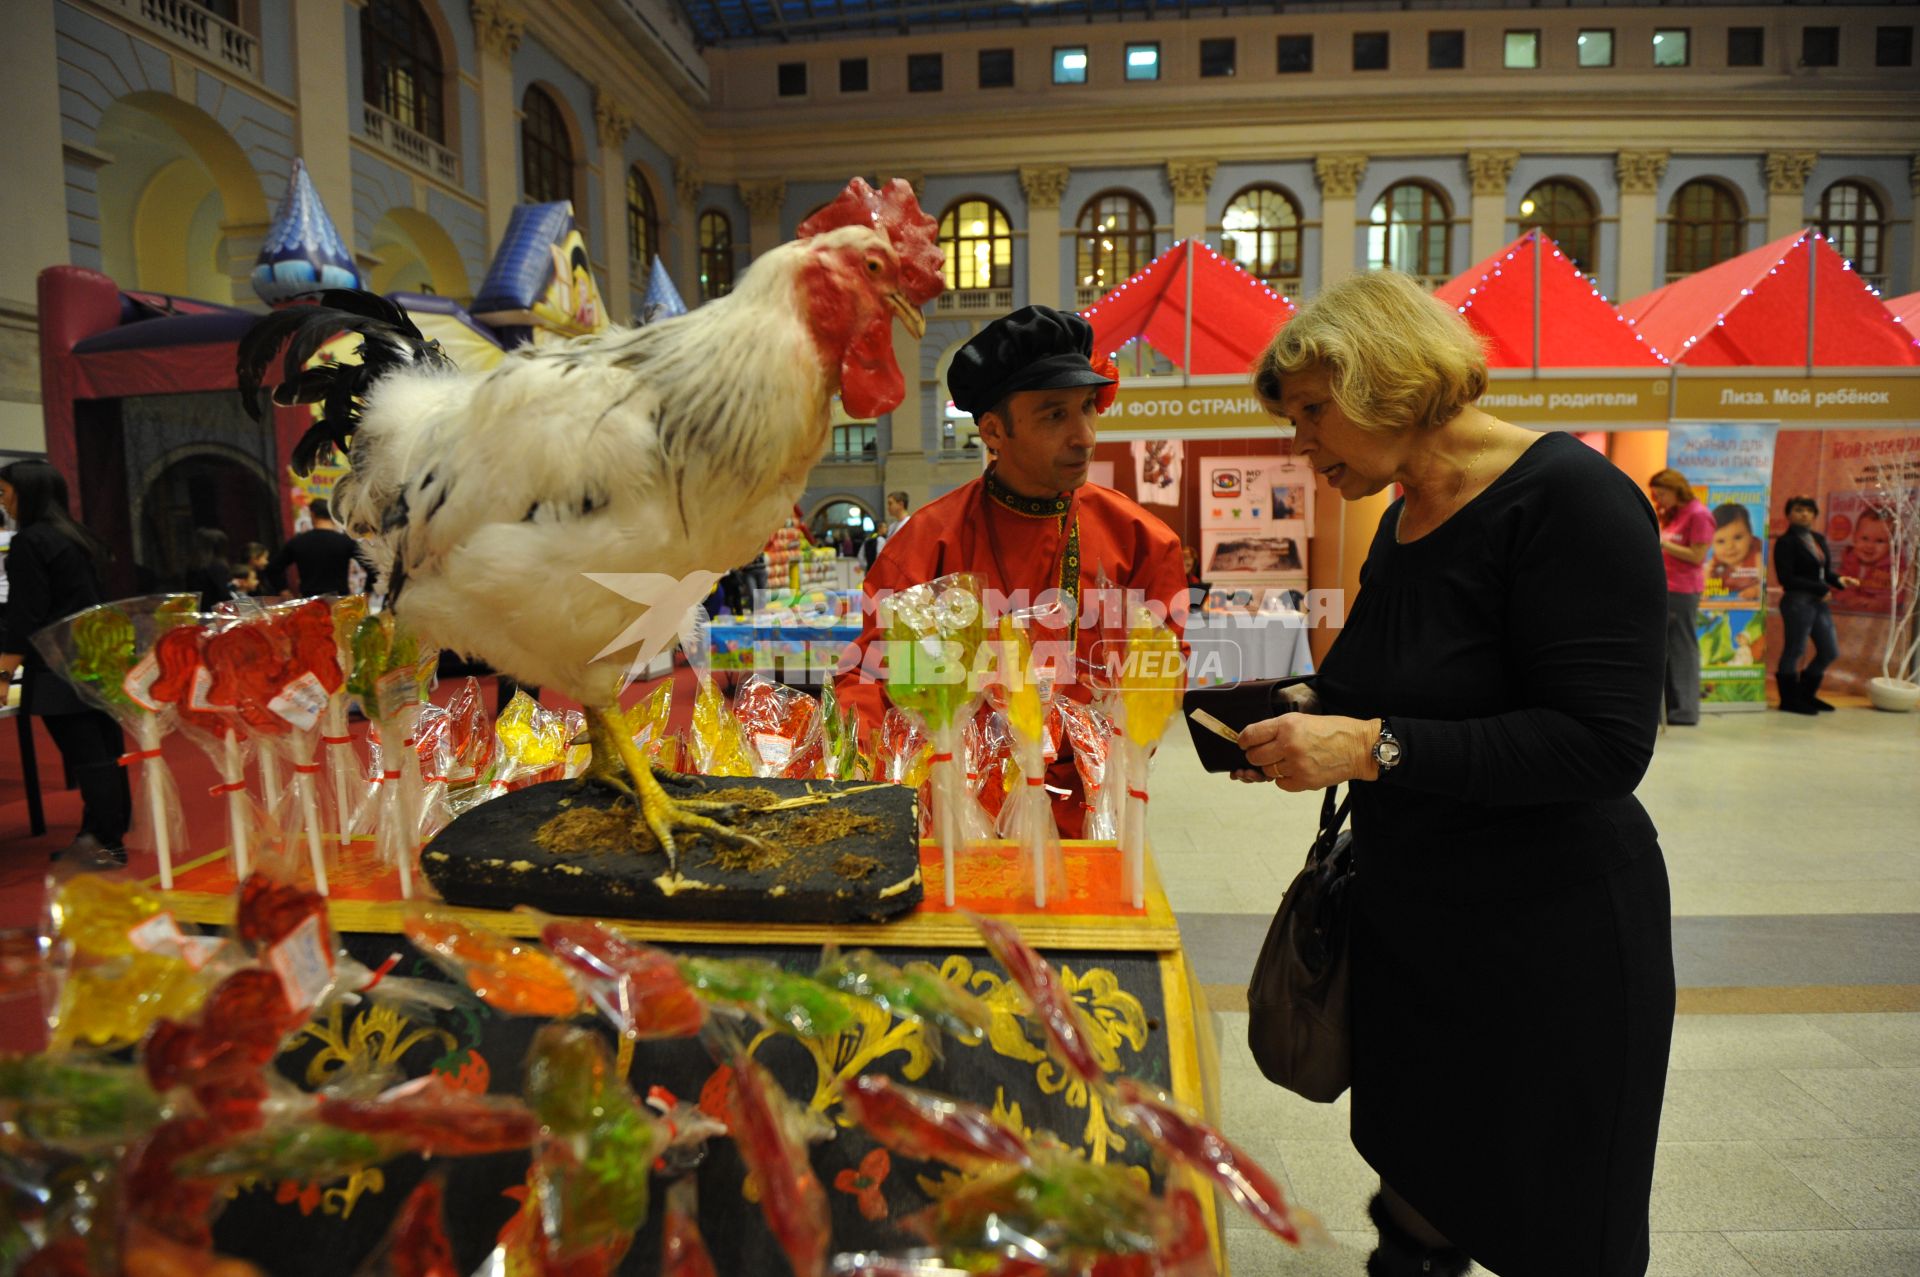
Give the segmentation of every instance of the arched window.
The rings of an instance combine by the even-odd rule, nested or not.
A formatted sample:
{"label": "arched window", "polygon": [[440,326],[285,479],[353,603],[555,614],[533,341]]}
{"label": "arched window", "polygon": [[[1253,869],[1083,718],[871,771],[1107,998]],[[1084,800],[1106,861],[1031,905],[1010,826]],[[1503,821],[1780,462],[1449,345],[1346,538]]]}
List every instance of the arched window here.
{"label": "arched window", "polygon": [[530,85],[522,101],[523,118],[521,136],[524,198],[532,204],[574,199],[574,157],[571,133],[561,107],[549,93],[538,85]]}
{"label": "arched window", "polygon": [[1221,229],[1223,252],[1245,270],[1281,292],[1298,291],[1300,284],[1300,210],[1291,196],[1276,185],[1256,184],[1237,193],[1225,207]]}
{"label": "arched window", "polygon": [[658,214],[650,185],[639,166],[630,166],[627,176],[626,213],[630,271],[637,277],[644,279],[659,248],[660,239]]}
{"label": "arched window", "polygon": [[948,290],[991,290],[1012,288],[1012,244],[1010,218],[996,202],[975,196],[957,201],[949,206],[939,220],[939,241],[945,253],[945,277]]}
{"label": "arched window", "polygon": [[1518,207],[1521,233],[1537,228],[1556,244],[1582,274],[1592,276],[1597,268],[1597,215],[1593,199],[1584,188],[1564,179],[1550,179],[1534,185],[1522,198]]}
{"label": "arched window", "polygon": [[701,296],[705,300],[712,300],[730,292],[734,279],[734,253],[731,221],[723,211],[709,210],[701,214],[698,222],[700,267],[699,272]]}
{"label": "arched window", "polygon": [[1820,230],[1859,274],[1875,287],[1885,289],[1884,262],[1885,215],[1880,199],[1867,187],[1858,181],[1842,181],[1831,184],[1821,195],[1818,216]]}
{"label": "arched window", "polygon": [[1715,179],[1701,178],[1687,182],[1676,191],[1669,205],[1666,278],[1669,282],[1729,259],[1744,251],[1745,225],[1739,198],[1732,189]]}
{"label": "arched window", "polygon": [[441,52],[435,30],[418,0],[369,0],[360,16],[364,102],[398,123],[437,142],[445,143],[444,86]]}
{"label": "arched window", "polygon": [[1446,281],[1451,271],[1449,250],[1451,210],[1444,194],[1422,182],[1409,180],[1392,185],[1377,199],[1370,213],[1368,233],[1370,269],[1392,269],[1418,277],[1429,288]]}
{"label": "arched window", "polygon": [[1142,198],[1128,191],[1113,190],[1096,195],[1083,206],[1077,220],[1076,280],[1080,304],[1087,304],[1121,284],[1146,265],[1153,257],[1154,233],[1153,215]]}

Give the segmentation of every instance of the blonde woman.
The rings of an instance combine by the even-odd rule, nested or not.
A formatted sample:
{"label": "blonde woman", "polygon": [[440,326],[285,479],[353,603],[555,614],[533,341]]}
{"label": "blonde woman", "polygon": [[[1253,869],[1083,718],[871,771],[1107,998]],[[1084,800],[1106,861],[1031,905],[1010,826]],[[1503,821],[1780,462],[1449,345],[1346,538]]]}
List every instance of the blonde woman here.
{"label": "blonde woman", "polygon": [[1466,323],[1404,276],[1376,273],[1332,285],[1284,327],[1256,365],[1255,391],[1271,412],[1294,423],[1294,448],[1347,501],[1402,486],[1378,527],[1343,629],[1315,680],[1323,714],[1283,716],[1246,729],[1247,779],[1268,779],[1295,793],[1352,781],[1356,887],[1352,933],[1352,1140],[1382,1179],[1370,1211],[1381,1235],[1368,1274],[1464,1274],[1471,1259],[1506,1277],[1638,1277],[1649,1262],[1648,1204],[1674,1002],[1667,877],[1654,829],[1632,793],[1651,757],[1660,712],[1664,585],[1654,516],[1632,481],[1571,435],[1522,430],[1474,406],[1488,381],[1483,355]]}

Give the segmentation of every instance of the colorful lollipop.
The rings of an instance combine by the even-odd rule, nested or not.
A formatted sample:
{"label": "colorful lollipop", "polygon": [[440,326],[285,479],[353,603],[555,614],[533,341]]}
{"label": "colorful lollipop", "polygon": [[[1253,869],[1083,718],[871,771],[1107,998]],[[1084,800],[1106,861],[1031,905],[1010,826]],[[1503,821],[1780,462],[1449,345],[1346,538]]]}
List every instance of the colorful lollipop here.
{"label": "colorful lollipop", "polygon": [[1134,612],[1128,634],[1126,665],[1120,693],[1125,709],[1128,797],[1122,840],[1127,889],[1133,908],[1144,907],[1148,759],[1170,720],[1179,710],[1185,670],[1178,636],[1143,607]]}
{"label": "colorful lollipop", "polygon": [[891,598],[887,632],[887,695],[896,707],[921,721],[931,741],[930,772],[933,829],[942,851],[944,899],[949,909],[955,904],[956,858],[967,842],[964,808],[969,799],[964,779],[962,729],[979,693],[972,676],[978,652],[985,640],[984,610],[979,579],[970,574],[955,574],[903,591]]}
{"label": "colorful lollipop", "polygon": [[733,1080],[728,1123],[743,1161],[758,1183],[762,1212],[796,1277],[821,1277],[831,1228],[824,1191],[812,1168],[802,1131],[803,1123],[790,1100],[754,1058],[740,1050],[732,1060]]}

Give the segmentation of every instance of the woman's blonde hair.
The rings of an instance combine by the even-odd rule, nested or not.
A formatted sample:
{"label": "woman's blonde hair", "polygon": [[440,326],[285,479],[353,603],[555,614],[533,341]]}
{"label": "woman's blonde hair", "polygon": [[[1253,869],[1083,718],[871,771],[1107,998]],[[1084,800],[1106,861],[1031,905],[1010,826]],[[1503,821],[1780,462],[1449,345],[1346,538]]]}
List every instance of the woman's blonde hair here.
{"label": "woman's blonde hair", "polygon": [[1354,425],[1379,432],[1441,425],[1483,394],[1488,380],[1486,358],[1478,337],[1457,312],[1437,300],[1409,276],[1393,272],[1377,272],[1348,278],[1325,289],[1281,328],[1255,365],[1254,390],[1268,411],[1278,416],[1283,378],[1317,366],[1328,371],[1333,401]]}

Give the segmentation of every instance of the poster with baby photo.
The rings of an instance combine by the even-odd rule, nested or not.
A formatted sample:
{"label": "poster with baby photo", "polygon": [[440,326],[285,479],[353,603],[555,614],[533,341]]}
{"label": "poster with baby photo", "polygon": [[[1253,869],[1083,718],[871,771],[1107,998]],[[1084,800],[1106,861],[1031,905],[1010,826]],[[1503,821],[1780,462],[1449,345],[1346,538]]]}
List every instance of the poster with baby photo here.
{"label": "poster with baby photo", "polygon": [[1885,616],[1892,604],[1892,538],[1888,518],[1876,505],[1871,492],[1859,490],[1829,492],[1825,506],[1826,537],[1835,560],[1834,569],[1838,575],[1859,578],[1859,586],[1834,591],[1829,600],[1832,611]]}
{"label": "poster with baby photo", "polygon": [[1766,540],[1768,487],[1731,483],[1702,489],[1696,493],[1709,508],[1715,527],[1701,595],[1702,603],[1758,602],[1764,597],[1767,578],[1766,560],[1768,545]]}

